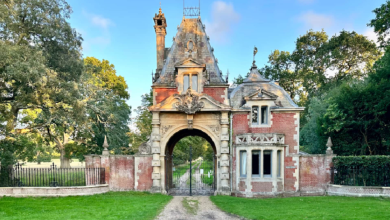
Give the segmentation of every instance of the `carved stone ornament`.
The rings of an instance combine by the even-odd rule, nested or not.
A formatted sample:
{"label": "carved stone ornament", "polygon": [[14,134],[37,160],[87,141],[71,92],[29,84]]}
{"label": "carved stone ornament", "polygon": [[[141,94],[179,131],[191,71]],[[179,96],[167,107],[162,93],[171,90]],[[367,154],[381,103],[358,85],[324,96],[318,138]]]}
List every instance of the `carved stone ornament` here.
{"label": "carved stone ornament", "polygon": [[199,102],[199,97],[198,95],[193,93],[191,87],[189,87],[186,92],[185,94],[181,95],[175,94],[175,97],[180,99],[180,102],[176,102],[174,105],[178,110],[179,111],[184,112],[187,114],[195,114],[196,112],[201,110],[204,106],[204,102],[200,101]]}
{"label": "carved stone ornament", "polygon": [[173,127],[173,125],[164,125],[162,126],[161,127],[161,134],[164,135],[169,129]]}
{"label": "carved stone ornament", "polygon": [[146,142],[142,143],[139,147],[139,152],[137,153],[144,155],[151,154],[151,144],[149,140],[148,142]]}

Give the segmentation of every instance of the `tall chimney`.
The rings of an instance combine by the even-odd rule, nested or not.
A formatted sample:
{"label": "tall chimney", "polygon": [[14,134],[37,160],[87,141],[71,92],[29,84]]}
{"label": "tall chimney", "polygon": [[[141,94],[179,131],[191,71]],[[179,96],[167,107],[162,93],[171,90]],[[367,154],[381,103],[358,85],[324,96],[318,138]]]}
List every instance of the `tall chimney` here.
{"label": "tall chimney", "polygon": [[167,33],[166,30],[167,25],[165,16],[162,12],[161,8],[160,6],[159,13],[160,14],[155,14],[155,16],[153,19],[155,23],[154,27],[156,34],[156,39],[157,59],[157,69],[156,74],[160,74],[164,64],[164,60],[165,42],[165,37]]}

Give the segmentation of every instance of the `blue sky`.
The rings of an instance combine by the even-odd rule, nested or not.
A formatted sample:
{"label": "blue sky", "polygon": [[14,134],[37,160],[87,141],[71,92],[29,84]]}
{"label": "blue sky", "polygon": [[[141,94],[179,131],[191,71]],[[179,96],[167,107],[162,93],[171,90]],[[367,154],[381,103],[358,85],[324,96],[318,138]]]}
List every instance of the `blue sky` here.
{"label": "blue sky", "polygon": [[[206,25],[206,31],[215,50],[215,54],[219,62],[219,66],[223,73],[230,72],[229,81],[240,75],[245,75],[248,71],[252,61],[253,46],[257,46],[259,51],[256,57],[257,64],[260,68],[267,63],[269,54],[275,49],[293,51],[295,39],[310,29],[317,30],[323,29],[331,36],[344,29],[349,31],[353,30],[375,41],[375,34],[366,25],[374,16],[372,10],[383,4],[386,0],[236,0],[210,1],[201,0],[201,14],[202,20]],[[123,76],[128,84],[131,97],[129,103],[134,109],[141,104],[141,95],[149,91],[151,84],[151,72],[156,69],[156,50],[153,17],[158,12],[160,0],[113,0],[109,1],[97,0],[91,1],[67,0],[74,10],[70,20],[72,27],[76,28],[82,35],[84,39],[83,48],[84,57],[89,56],[108,60],[115,65],[118,74]],[[161,0],[161,6],[167,20],[166,48],[171,46],[173,37],[176,33],[176,27],[180,24],[183,14],[183,0]],[[186,6],[198,6],[198,0],[186,0]]]}

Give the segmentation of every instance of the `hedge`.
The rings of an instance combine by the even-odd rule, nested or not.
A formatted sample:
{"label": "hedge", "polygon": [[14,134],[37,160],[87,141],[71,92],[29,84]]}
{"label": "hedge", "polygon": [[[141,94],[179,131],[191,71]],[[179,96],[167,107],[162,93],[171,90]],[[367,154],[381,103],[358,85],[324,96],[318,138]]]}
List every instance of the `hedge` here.
{"label": "hedge", "polygon": [[333,158],[334,172],[334,184],[346,185],[363,186],[390,186],[390,156],[339,156]]}

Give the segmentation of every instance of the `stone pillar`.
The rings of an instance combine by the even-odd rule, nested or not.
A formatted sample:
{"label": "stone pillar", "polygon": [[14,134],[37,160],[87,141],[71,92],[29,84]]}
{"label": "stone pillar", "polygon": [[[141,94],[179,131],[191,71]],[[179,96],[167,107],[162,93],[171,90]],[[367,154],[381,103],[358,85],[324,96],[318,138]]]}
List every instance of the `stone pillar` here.
{"label": "stone pillar", "polygon": [[220,173],[221,180],[220,184],[221,182],[220,190],[222,194],[226,194],[230,195],[230,191],[229,178],[230,178],[229,171],[229,135],[228,131],[229,123],[228,112],[222,112],[221,123],[221,155],[220,159],[221,169],[220,168],[221,174]]}
{"label": "stone pillar", "polygon": [[252,164],[252,150],[250,149],[248,149],[246,150],[247,154],[247,162],[246,169],[247,167],[246,184],[246,191],[245,189],[246,194],[248,197],[252,197]]}
{"label": "stone pillar", "polygon": [[159,112],[152,112],[153,116],[152,121],[152,132],[151,136],[152,146],[152,150],[153,158],[152,162],[153,172],[152,174],[153,184],[151,191],[154,192],[161,192],[161,171],[160,166],[161,168],[160,155],[161,148],[160,145],[160,129]]}
{"label": "stone pillar", "polygon": [[277,154],[277,149],[273,149],[272,152],[272,160],[271,158],[272,166],[272,178],[275,180],[277,180],[277,169],[278,165]]}
{"label": "stone pillar", "polygon": [[107,139],[105,135],[104,145],[103,143],[103,145],[104,149],[102,153],[101,160],[101,168],[105,168],[105,183],[108,184],[109,184],[110,174],[110,167],[109,152],[108,148],[109,146],[107,142]]}

